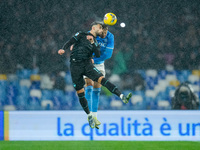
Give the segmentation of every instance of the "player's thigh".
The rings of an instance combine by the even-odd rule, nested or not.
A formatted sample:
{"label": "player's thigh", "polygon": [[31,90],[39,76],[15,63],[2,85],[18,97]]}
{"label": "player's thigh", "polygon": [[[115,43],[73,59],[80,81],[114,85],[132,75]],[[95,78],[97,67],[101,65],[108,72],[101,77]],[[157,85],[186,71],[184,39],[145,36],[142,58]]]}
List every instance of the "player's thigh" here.
{"label": "player's thigh", "polygon": [[[86,85],[87,86],[92,85],[90,86],[94,86],[94,88],[100,88],[101,86],[102,85],[97,82],[95,82],[87,77],[88,76],[84,76],[85,81]],[[104,63],[100,64],[93,64],[103,75],[104,77],[105,75],[105,70]]]}
{"label": "player's thigh", "polygon": [[83,71],[84,71],[82,67],[81,69],[81,67],[77,65],[71,64],[70,67],[71,74],[73,85],[76,90],[76,91],[82,89],[84,86],[85,82],[83,78]]}
{"label": "player's thigh", "polygon": [[85,78],[85,86],[93,86],[94,85],[94,81],[89,78],[85,76],[84,80]]}
{"label": "player's thigh", "polygon": [[[105,68],[104,63],[100,64],[94,64],[94,66],[103,74],[104,78],[106,73],[105,72]],[[94,82],[94,88],[101,88],[101,84],[97,83],[99,82]]]}
{"label": "player's thigh", "polygon": [[92,64],[88,64],[88,66],[87,66],[85,75],[92,80],[97,82],[99,78],[100,77],[104,75]]}

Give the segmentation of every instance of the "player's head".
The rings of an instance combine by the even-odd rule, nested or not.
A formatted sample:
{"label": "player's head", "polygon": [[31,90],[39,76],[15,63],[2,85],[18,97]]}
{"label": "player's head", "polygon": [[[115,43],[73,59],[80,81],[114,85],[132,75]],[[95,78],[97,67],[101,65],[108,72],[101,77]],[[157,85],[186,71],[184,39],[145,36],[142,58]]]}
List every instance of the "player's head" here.
{"label": "player's head", "polygon": [[92,26],[91,33],[95,35],[93,36],[100,36],[102,33],[103,29],[102,24],[103,26],[103,22],[98,21],[94,21],[91,25]]}
{"label": "player's head", "polygon": [[105,38],[107,34],[108,28],[109,27],[105,24],[102,25],[103,30],[101,35],[100,36],[101,38]]}

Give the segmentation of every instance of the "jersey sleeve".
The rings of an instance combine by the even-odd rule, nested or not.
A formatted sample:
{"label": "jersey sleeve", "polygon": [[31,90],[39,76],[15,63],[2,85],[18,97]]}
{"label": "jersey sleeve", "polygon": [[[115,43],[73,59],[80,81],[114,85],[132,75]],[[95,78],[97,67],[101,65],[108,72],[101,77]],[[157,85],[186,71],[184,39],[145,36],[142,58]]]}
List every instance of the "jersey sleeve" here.
{"label": "jersey sleeve", "polygon": [[110,49],[114,49],[114,36],[115,35],[111,34],[108,39],[108,43],[106,47],[106,48]]}
{"label": "jersey sleeve", "polygon": [[99,58],[93,58],[95,62],[98,61],[103,61],[107,59],[111,58],[113,52],[114,46],[114,35],[113,35],[108,38],[108,42],[106,47],[103,53],[102,52]]}
{"label": "jersey sleeve", "polygon": [[81,38],[81,33],[83,32],[77,32],[74,36],[63,45],[62,49],[66,50],[67,48],[75,43]]}

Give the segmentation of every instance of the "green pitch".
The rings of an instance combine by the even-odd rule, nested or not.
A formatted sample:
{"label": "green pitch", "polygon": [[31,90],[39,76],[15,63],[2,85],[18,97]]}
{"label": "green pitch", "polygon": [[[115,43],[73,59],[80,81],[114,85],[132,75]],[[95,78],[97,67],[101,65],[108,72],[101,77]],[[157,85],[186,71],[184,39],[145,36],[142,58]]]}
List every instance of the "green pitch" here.
{"label": "green pitch", "polygon": [[200,148],[200,142],[188,142],[184,141],[170,142],[154,142],[138,141],[140,142],[134,141],[0,141],[0,150],[199,150]]}

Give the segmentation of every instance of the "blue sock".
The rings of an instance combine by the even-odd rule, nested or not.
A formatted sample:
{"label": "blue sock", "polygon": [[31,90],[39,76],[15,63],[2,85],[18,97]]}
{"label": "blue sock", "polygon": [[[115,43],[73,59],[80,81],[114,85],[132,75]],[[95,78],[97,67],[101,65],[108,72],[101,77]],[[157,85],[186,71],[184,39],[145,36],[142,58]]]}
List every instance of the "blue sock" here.
{"label": "blue sock", "polygon": [[85,98],[87,99],[88,103],[89,110],[92,111],[92,98],[93,90],[93,86],[89,86],[85,87]]}
{"label": "blue sock", "polygon": [[92,106],[92,112],[97,112],[99,103],[99,98],[101,90],[101,88],[94,88],[93,90],[92,103],[93,103]]}

